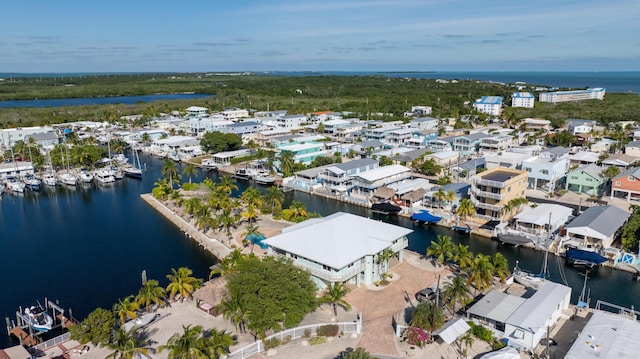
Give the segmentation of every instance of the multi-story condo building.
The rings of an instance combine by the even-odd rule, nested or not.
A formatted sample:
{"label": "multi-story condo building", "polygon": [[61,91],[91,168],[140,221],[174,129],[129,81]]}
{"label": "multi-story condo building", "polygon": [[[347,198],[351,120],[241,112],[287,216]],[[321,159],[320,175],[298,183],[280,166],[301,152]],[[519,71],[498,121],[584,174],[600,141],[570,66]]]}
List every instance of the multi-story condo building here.
{"label": "multi-story condo building", "polygon": [[539,102],[548,102],[553,103],[564,102],[577,101],[588,100],[592,99],[603,100],[606,92],[606,88],[593,88],[593,89],[570,91],[544,92],[540,93],[539,98]]}
{"label": "multi-story condo building", "polygon": [[479,150],[485,152],[498,152],[503,151],[511,147],[514,141],[514,137],[509,135],[495,135],[490,137],[482,138],[479,145]]}
{"label": "multi-story condo building", "polygon": [[535,108],[534,107],[535,98],[533,94],[529,92],[514,92],[512,95],[512,107],[513,107]]}
{"label": "multi-story condo building", "polygon": [[476,217],[486,220],[501,220],[511,214],[502,210],[508,202],[516,198],[525,197],[525,191],[527,187],[527,171],[497,167],[483,172],[472,177],[472,184],[470,192],[470,198],[476,209]]}
{"label": "multi-story condo building", "polygon": [[227,108],[223,111],[219,113],[225,118],[223,119],[235,122],[239,121],[241,118],[245,118],[249,117],[249,113],[248,110],[244,109],[234,108]]}
{"label": "multi-story condo building", "polygon": [[495,116],[499,116],[502,111],[503,98],[500,96],[484,96],[475,102],[474,102],[473,106],[477,111],[491,115]]}

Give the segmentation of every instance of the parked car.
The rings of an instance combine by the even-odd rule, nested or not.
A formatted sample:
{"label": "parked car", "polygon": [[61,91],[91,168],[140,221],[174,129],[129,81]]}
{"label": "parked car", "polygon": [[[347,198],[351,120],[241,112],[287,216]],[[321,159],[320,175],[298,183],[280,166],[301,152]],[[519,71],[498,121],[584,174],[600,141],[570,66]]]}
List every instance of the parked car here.
{"label": "parked car", "polygon": [[428,301],[435,300],[436,296],[436,292],[433,287],[429,287],[421,290],[415,294],[415,298],[420,302],[424,302]]}

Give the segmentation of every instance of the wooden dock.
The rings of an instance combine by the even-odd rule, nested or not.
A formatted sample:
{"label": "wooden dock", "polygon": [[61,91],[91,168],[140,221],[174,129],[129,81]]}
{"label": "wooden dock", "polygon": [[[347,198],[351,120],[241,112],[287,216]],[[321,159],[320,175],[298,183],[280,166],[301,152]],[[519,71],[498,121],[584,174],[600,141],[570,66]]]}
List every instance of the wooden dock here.
{"label": "wooden dock", "polygon": [[30,347],[37,345],[39,342],[39,338],[35,336],[31,335],[30,335],[24,331],[21,327],[17,326],[15,326],[10,330],[10,334],[16,337],[20,342],[23,346]]}

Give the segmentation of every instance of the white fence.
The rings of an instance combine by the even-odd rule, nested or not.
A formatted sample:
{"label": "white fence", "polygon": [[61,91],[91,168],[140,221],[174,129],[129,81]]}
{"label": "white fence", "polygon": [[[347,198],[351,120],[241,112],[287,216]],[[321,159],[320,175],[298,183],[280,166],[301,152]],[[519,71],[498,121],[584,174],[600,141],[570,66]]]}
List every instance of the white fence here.
{"label": "white fence", "polygon": [[33,355],[35,355],[41,352],[43,352],[47,349],[57,345],[70,339],[70,332],[69,334],[68,332],[61,335],[48,340],[45,342],[39,344],[28,349],[28,352]]}
{"label": "white fence", "polygon": [[[357,320],[353,322],[327,323],[322,323],[309,325],[288,329],[266,337],[265,342],[275,338],[281,341],[287,338],[293,341],[305,337],[305,333],[315,336],[318,328],[327,325],[337,325],[339,332],[346,334],[357,333],[358,335],[361,331],[362,318],[360,314]],[[251,356],[264,350],[264,342],[259,340],[231,353],[227,357],[227,359],[243,359]]]}

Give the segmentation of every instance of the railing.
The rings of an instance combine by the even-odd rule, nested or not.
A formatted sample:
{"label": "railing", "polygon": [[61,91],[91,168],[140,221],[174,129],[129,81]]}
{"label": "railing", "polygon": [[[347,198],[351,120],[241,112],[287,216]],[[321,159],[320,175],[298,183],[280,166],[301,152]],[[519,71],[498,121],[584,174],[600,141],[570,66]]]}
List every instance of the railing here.
{"label": "railing", "polygon": [[337,272],[328,272],[324,270],[313,269],[306,267],[304,268],[313,275],[319,278],[330,281],[345,281],[351,278],[360,273],[362,269],[358,266],[353,266],[355,267],[349,269],[345,271]]}
{"label": "railing", "polygon": [[46,350],[70,339],[70,333],[68,332],[56,337],[55,337],[37,345],[27,349],[30,354],[34,355],[40,352],[44,352]]}
{"label": "railing", "polygon": [[490,198],[500,200],[504,199],[504,195],[503,194],[485,191],[483,191],[474,186],[471,187],[471,192],[475,194],[477,196]]}
{"label": "railing", "polygon": [[[309,334],[314,335],[319,327],[327,325],[337,325],[340,333],[341,332],[345,334],[355,333],[359,334],[361,331],[362,317],[358,314],[358,318],[355,322],[324,323],[308,325],[285,330],[269,336],[265,338],[265,342],[275,338],[281,341],[286,338],[291,340],[295,340],[309,336]],[[242,359],[250,357],[264,350],[264,342],[259,340],[231,353],[225,357],[228,359]]]}
{"label": "railing", "polygon": [[475,179],[475,183],[477,184],[484,185],[492,187],[502,188],[505,187],[505,183],[491,180],[481,179],[482,178],[478,179]]}
{"label": "railing", "polygon": [[475,207],[477,207],[491,210],[496,211],[498,212],[502,210],[502,207],[500,206],[493,205],[484,203],[479,201],[473,197],[471,197],[471,200]]}

